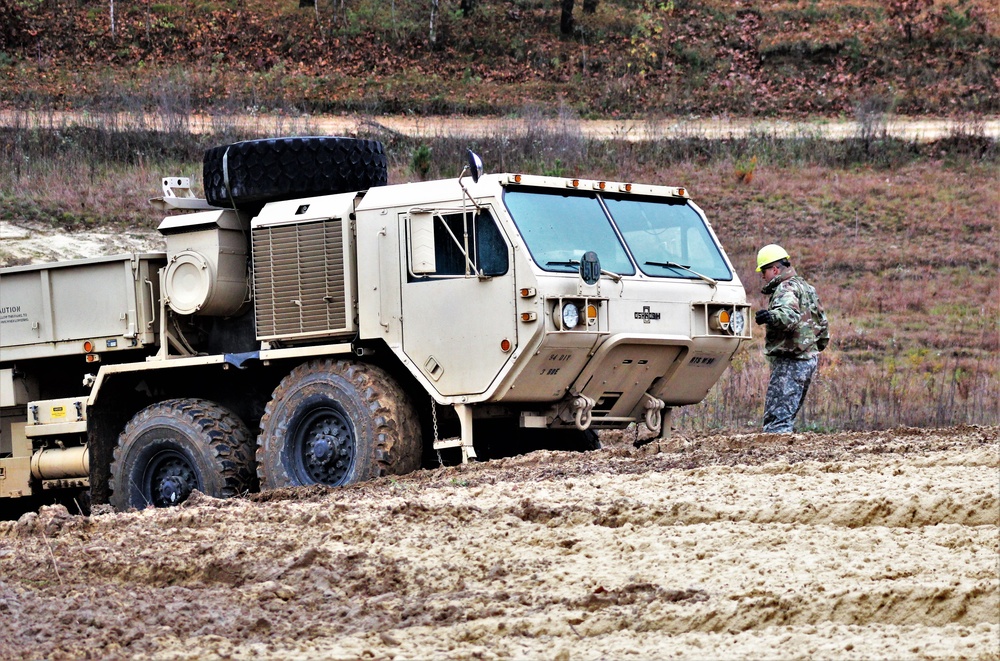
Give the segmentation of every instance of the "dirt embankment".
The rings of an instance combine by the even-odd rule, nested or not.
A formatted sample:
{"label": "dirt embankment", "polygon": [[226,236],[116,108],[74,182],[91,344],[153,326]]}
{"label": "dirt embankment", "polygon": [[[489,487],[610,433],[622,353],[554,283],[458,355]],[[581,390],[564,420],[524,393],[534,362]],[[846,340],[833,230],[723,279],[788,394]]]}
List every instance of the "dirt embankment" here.
{"label": "dirt embankment", "polygon": [[180,508],[74,518],[58,507],[0,524],[0,657],[5,658],[514,658],[1000,658],[1000,428],[968,428],[790,436],[748,435],[711,437],[634,449],[628,437],[590,454],[540,453],[501,461],[435,470],[338,490],[320,488],[275,491],[246,500],[217,501],[198,495]]}

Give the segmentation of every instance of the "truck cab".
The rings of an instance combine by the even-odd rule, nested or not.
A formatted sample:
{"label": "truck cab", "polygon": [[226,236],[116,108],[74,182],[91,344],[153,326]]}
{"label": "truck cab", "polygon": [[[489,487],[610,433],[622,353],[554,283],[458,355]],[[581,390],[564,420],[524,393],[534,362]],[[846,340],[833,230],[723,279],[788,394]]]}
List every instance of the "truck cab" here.
{"label": "truck cab", "polygon": [[521,427],[619,428],[638,421],[660,430],[659,419],[674,407],[701,401],[721,375],[742,341],[750,338],[745,290],[705,217],[683,188],[509,174],[486,175],[467,187],[451,181],[409,185],[405,195],[387,188],[370,191],[356,208],[359,281],[380,283],[358,291],[362,339],[382,339],[439,404],[500,403],[515,412]]}

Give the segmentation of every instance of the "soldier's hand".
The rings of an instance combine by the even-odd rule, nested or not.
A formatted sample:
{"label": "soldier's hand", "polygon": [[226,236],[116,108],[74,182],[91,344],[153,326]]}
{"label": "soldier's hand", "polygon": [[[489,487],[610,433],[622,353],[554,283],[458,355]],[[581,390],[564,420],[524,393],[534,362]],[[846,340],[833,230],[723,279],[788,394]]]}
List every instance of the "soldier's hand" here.
{"label": "soldier's hand", "polygon": [[755,322],[759,325],[763,325],[770,324],[773,318],[772,313],[768,310],[758,310],[755,314]]}

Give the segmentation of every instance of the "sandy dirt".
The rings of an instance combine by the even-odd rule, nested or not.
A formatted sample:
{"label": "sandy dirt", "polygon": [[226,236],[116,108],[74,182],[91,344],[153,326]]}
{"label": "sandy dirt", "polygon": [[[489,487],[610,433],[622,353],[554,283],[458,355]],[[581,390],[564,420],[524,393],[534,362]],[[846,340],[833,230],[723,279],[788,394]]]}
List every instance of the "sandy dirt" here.
{"label": "sandy dirt", "polygon": [[491,659],[941,658],[1000,659],[1000,428],[963,427],[956,429],[800,435],[738,435],[695,437],[635,448],[631,435],[605,436],[605,449],[585,454],[540,452],[505,460],[435,469],[343,489],[311,488],[273,491],[246,499],[216,500],[198,494],[177,509],[71,516],[59,505],[0,524],[0,658],[285,659]]}
{"label": "sandy dirt", "polygon": [[166,250],[162,235],[152,229],[134,228],[127,231],[89,231],[85,230],[71,231],[60,230],[44,224],[30,221],[0,221],[0,266],[42,263],[90,258],[96,256],[136,252],[153,252]]}

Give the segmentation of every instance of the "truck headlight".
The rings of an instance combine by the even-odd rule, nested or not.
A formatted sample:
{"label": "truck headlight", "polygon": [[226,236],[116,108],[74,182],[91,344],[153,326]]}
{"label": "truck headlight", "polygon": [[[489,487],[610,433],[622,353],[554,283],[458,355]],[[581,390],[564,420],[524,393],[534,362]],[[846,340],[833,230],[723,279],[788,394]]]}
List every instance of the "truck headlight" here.
{"label": "truck headlight", "polygon": [[579,324],[580,316],[580,312],[578,308],[574,303],[564,302],[559,313],[559,322],[561,322],[560,329],[565,330],[574,328]]}
{"label": "truck headlight", "polygon": [[734,335],[741,337],[746,327],[746,319],[742,309],[735,309],[730,316],[730,327]]}

